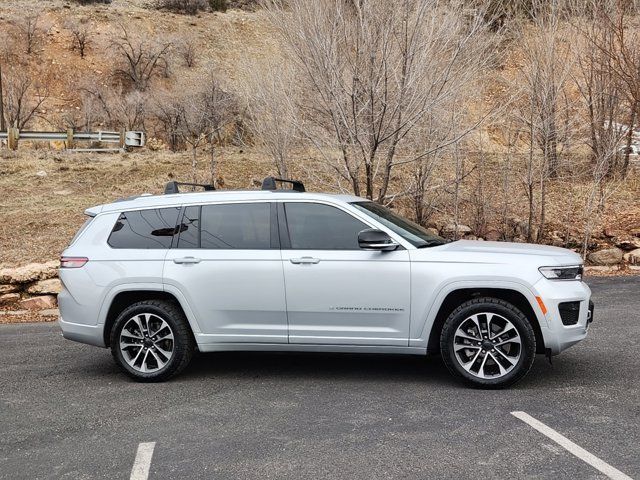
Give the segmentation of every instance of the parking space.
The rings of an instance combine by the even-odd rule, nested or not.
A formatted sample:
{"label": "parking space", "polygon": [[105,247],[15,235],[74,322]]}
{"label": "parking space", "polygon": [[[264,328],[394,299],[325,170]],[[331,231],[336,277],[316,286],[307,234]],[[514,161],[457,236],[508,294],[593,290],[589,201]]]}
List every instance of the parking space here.
{"label": "parking space", "polygon": [[184,374],[168,383],[151,385],[133,383],[118,372],[107,351],[64,341],[53,324],[6,325],[0,327],[0,478],[147,478],[200,478],[521,478],[608,478],[604,473],[510,412],[524,412],[631,479],[640,477],[640,277],[591,280],[597,315],[587,340],[553,359],[553,366],[539,356],[528,376],[513,388],[503,391],[470,390],[454,382],[439,359],[395,356],[224,353],[199,356]]}

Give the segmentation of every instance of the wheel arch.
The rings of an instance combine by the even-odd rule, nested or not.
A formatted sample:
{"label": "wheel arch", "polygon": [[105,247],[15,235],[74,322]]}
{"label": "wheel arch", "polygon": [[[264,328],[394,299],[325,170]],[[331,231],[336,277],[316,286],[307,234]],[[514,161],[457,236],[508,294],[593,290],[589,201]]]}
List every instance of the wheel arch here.
{"label": "wheel arch", "polygon": [[181,309],[188,321],[191,332],[194,337],[198,330],[194,330],[194,327],[188,311],[184,308],[183,304],[177,296],[172,293],[163,290],[149,289],[132,289],[122,290],[115,293],[109,302],[104,321],[103,335],[105,346],[108,348],[110,344],[111,331],[116,320],[120,313],[129,306],[137,302],[148,300],[162,300],[171,302]]}
{"label": "wheel arch", "polygon": [[538,316],[535,311],[533,306],[529,299],[520,291],[509,287],[488,287],[478,288],[469,287],[465,288],[457,288],[449,292],[440,304],[429,334],[427,345],[427,354],[438,354],[440,351],[440,337],[444,323],[453,310],[465,301],[480,297],[491,297],[506,301],[510,303],[520,310],[528,319],[534,331],[536,343],[536,353],[545,353],[545,344]]}

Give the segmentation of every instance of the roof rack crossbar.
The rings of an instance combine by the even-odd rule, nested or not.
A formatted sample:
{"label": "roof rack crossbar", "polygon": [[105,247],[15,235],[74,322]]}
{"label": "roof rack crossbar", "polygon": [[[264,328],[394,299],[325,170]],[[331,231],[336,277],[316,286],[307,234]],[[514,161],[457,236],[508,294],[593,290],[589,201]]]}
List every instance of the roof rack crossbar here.
{"label": "roof rack crossbar", "polygon": [[305,186],[301,181],[284,179],[272,177],[266,177],[262,183],[262,190],[277,190],[276,182],[287,183],[291,184],[293,191],[301,192],[305,192]]}
{"label": "roof rack crossbar", "polygon": [[210,184],[203,184],[183,182],[172,181],[167,183],[165,187],[164,194],[173,194],[180,193],[179,186],[185,186],[202,187],[206,191],[214,191],[215,189],[214,185]]}

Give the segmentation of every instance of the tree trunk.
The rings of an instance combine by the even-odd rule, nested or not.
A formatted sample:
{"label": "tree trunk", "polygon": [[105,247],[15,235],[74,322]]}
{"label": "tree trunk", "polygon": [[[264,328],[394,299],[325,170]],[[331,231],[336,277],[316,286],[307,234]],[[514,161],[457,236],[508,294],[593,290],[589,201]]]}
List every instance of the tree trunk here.
{"label": "tree trunk", "polygon": [[628,130],[626,138],[625,146],[625,150],[623,164],[621,174],[625,177],[627,176],[630,159],[630,154],[631,146],[633,142],[633,137],[634,127],[636,120],[638,106],[639,102],[635,101],[632,105],[628,126]]}
{"label": "tree trunk", "polygon": [[192,181],[193,183],[197,183],[197,145],[195,144],[193,145],[192,146]]}

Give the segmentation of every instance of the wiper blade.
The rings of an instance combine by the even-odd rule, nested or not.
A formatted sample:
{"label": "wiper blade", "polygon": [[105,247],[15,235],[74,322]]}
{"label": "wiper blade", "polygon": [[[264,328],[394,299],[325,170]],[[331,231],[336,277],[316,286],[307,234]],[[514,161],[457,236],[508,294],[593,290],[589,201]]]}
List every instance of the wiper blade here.
{"label": "wiper blade", "polygon": [[416,248],[426,248],[434,246],[445,245],[443,244],[448,243],[445,241],[437,240],[434,240],[430,241],[425,241],[425,243],[417,246]]}

